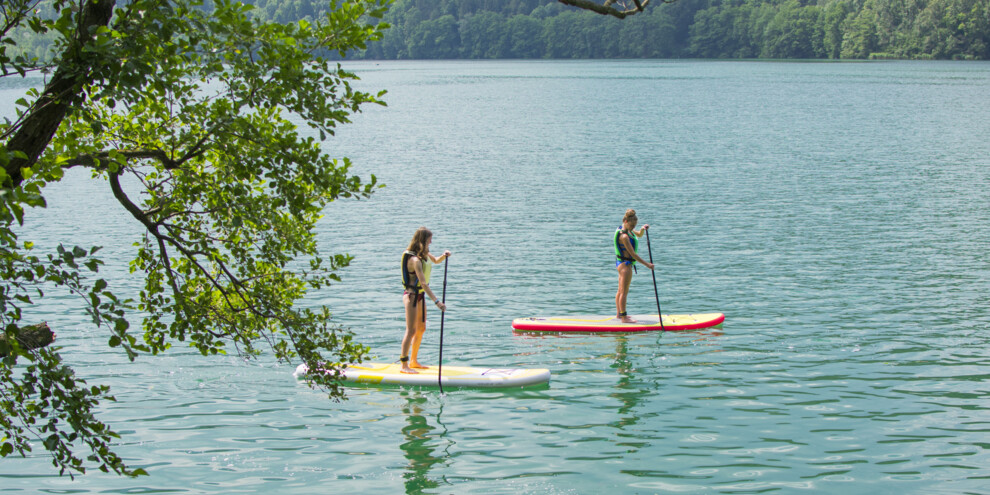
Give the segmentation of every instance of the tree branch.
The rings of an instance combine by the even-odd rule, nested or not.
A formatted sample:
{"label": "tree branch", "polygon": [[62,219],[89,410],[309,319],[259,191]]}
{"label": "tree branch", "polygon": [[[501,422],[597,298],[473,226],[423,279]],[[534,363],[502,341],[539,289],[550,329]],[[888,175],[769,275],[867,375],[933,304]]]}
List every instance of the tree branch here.
{"label": "tree branch", "polygon": [[[631,8],[625,8],[625,2],[620,0],[607,0],[601,4],[591,0],[558,0],[558,2],[567,5],[594,12],[599,14],[612,16],[620,19],[643,12],[652,0],[632,0],[635,6]],[[662,3],[673,3],[677,0],[658,0]],[[612,6],[618,3],[622,4],[623,8],[617,8]]]}
{"label": "tree branch", "polygon": [[[119,181],[120,172],[109,174],[109,180],[113,194],[118,201],[133,217],[139,221],[156,240],[169,278],[169,283],[174,295],[182,307],[183,311],[187,310],[185,301],[174,277],[174,273],[171,266],[166,243],[172,245],[188,259],[199,272],[209,279],[211,284],[219,291],[229,307],[234,308],[238,307],[230,299],[230,294],[216,277],[196,260],[196,253],[187,248],[181,240],[162,234],[159,228],[161,224],[153,222],[145,211],[132,202],[123,190]],[[234,293],[244,301],[250,300],[242,292],[243,284],[224,262],[217,262],[217,266],[230,282]],[[258,310],[254,310],[255,305],[251,304],[252,312],[266,317],[271,315]]]}
{"label": "tree branch", "polygon": [[[153,159],[159,161],[165,169],[170,170],[178,168],[182,164],[182,160],[174,160],[163,150],[152,150],[129,150],[119,151],[118,154],[128,159]],[[77,156],[62,166],[66,168],[70,168],[78,166],[89,167],[106,167],[110,156],[109,152],[102,152],[97,154],[89,154]]]}

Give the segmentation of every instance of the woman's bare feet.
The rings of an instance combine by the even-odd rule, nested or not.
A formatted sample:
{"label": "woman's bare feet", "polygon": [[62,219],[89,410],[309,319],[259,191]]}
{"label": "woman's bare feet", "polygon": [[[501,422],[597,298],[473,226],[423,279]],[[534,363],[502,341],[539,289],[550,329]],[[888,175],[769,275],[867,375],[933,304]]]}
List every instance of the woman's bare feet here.
{"label": "woman's bare feet", "polygon": [[618,317],[622,323],[637,323],[637,320],[634,319],[628,316],[620,316],[622,317]]}
{"label": "woman's bare feet", "polygon": [[413,369],[405,363],[404,362],[400,370],[400,373],[413,374],[418,374],[418,372]]}
{"label": "woman's bare feet", "polygon": [[421,369],[426,369],[430,368],[428,366],[424,366],[417,362],[414,362],[410,364],[411,369],[412,368]]}

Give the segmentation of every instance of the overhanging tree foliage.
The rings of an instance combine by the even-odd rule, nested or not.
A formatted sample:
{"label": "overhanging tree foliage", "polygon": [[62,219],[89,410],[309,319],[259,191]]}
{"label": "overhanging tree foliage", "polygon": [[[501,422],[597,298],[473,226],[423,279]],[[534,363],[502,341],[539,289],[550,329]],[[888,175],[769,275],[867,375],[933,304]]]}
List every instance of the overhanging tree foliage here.
{"label": "overhanging tree foliage", "polygon": [[[338,198],[368,197],[377,185],[374,176],[366,181],[349,174],[349,160],[332,158],[320,143],[364,104],[381,104],[378,95],[353,90],[349,82],[356,77],[324,57],[331,52],[340,55],[380,38],[387,25],[378,22],[390,0],[328,1],[327,13],[318,19],[283,24],[251,20],[248,6],[224,0],[205,10],[199,0],[50,0],[55,16],[40,17],[38,0],[5,0],[0,8],[0,71],[5,78],[42,70],[47,74],[44,87],[27,94],[15,118],[0,125],[0,323],[4,329],[0,342],[0,456],[29,453],[39,441],[61,473],[82,473],[89,467],[133,476],[144,471],[127,467],[111,448],[116,434],[92,413],[100,401],[113,400],[106,385],[89,386],[63,363],[57,347],[38,347],[25,339],[24,312],[42,301],[47,291],[66,290],[81,296],[94,324],[107,329],[108,346],[121,348],[130,358],[163,352],[176,342],[185,342],[207,355],[235,350],[252,357],[269,348],[277,361],[302,360],[312,369],[361,360],[368,351],[331,321],[329,308],[309,309],[297,305],[308,290],[321,288],[339,279],[335,272],[350,263],[347,254],[319,255],[313,227],[327,205]],[[144,287],[132,300],[115,292],[99,275],[98,247],[61,247],[52,253],[38,253],[22,225],[31,208],[45,207],[45,185],[62,180],[66,169],[84,167],[111,190],[118,203],[144,228],[130,271],[144,279]],[[14,36],[25,30],[54,37],[54,59],[43,68],[37,60],[17,55]],[[333,373],[308,376],[334,399],[344,396]],[[140,310],[141,335],[132,334],[129,313]],[[302,136],[296,123],[299,119],[322,139]]]}

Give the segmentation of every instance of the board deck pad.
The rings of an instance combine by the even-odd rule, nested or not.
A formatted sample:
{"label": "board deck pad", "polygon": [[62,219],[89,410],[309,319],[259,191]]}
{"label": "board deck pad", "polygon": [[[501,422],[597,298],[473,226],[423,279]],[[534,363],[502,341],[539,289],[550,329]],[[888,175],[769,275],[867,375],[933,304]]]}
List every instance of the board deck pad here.
{"label": "board deck pad", "polygon": [[[500,368],[490,368],[443,365],[441,382],[444,387],[508,388],[544,384],[550,380],[551,374],[548,369]],[[400,363],[362,363],[346,366],[343,371],[343,381],[350,383],[438,387],[438,366],[430,366],[425,369],[417,369],[417,374],[400,373]],[[302,377],[308,370],[305,364],[300,364],[293,375],[298,378]]]}
{"label": "board deck pad", "polygon": [[664,315],[662,328],[657,315],[629,315],[638,323],[622,323],[616,316],[579,316],[539,317],[519,318],[512,321],[512,329],[523,331],[572,332],[635,332],[664,330],[669,331],[677,331],[701,329],[716,326],[722,324],[725,318],[724,313]]}

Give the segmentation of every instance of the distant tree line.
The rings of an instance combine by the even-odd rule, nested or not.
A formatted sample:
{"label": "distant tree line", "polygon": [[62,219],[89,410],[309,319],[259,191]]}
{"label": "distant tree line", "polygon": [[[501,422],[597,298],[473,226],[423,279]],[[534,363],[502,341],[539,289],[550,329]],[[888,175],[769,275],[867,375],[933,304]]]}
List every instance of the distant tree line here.
{"label": "distant tree line", "polygon": [[[552,0],[396,0],[384,20],[392,26],[381,40],[351,58],[382,59],[453,59],[544,58],[753,58],[854,59],[879,58],[934,59],[990,59],[990,0],[684,0],[650,7],[643,13],[620,20],[564,6]],[[318,15],[326,0],[255,0],[258,15],[281,21]]]}
{"label": "distant tree line", "polygon": [[[381,41],[370,43],[367,49],[347,54],[349,58],[385,60],[392,59],[611,58],[751,58],[840,59],[895,58],[990,60],[990,0],[678,0],[674,3],[652,5],[645,12],[621,20],[562,5],[554,0],[395,0],[384,19],[391,26]],[[283,22],[316,19],[324,14],[329,4],[328,0],[242,0],[255,6],[252,15],[266,21]],[[43,58],[51,40],[16,36],[19,50]],[[205,0],[202,9],[212,10],[213,0]]]}

